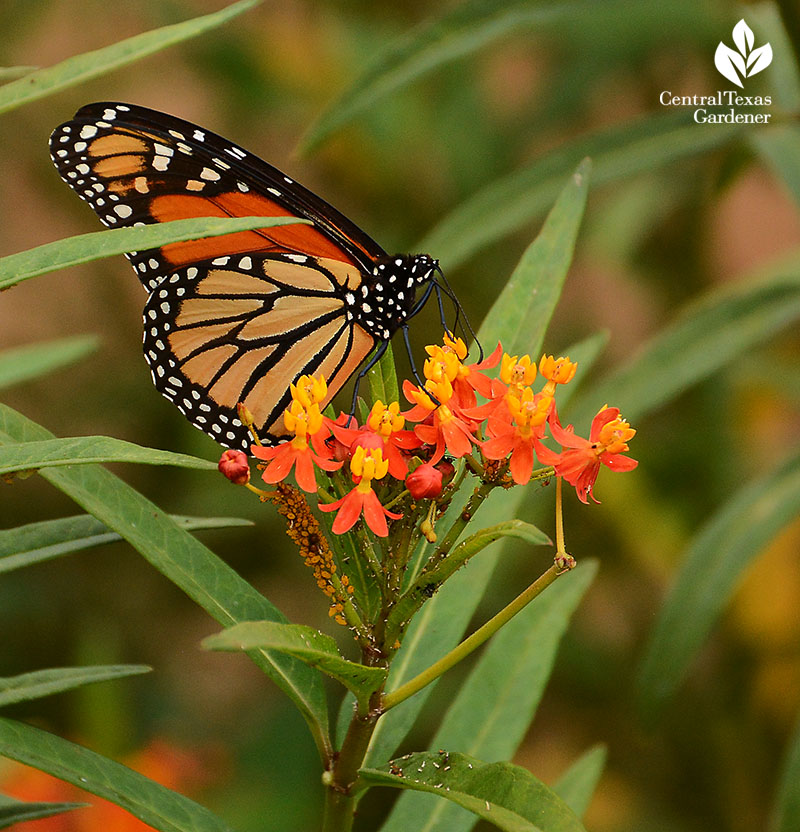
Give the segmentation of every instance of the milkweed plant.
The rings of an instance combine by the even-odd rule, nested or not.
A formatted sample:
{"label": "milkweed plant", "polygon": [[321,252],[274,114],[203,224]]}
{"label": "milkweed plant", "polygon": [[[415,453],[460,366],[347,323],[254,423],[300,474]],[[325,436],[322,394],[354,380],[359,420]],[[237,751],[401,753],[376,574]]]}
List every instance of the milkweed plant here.
{"label": "milkweed plant", "polygon": [[[292,402],[283,419],[293,438],[274,447],[263,447],[255,430],[252,449],[267,490],[252,483],[249,459],[242,450],[226,450],[219,459],[220,472],[276,507],[319,588],[330,600],[329,616],[350,631],[361,652],[361,664],[346,663],[319,631],[268,622],[244,622],[204,641],[212,649],[272,648],[285,638],[294,644],[286,651],[338,679],[356,695],[345,739],[326,762],[323,776],[326,792],[325,830],[350,830],[358,794],[375,782],[396,781],[411,788],[460,789],[464,770],[474,770],[474,763],[455,749],[429,754],[408,754],[389,763],[388,773],[362,770],[371,737],[383,715],[423,689],[481,645],[558,578],[577,564],[565,547],[562,517],[562,481],[571,485],[580,501],[588,505],[602,465],[615,472],[631,471],[638,463],[625,453],[635,433],[616,407],[604,405],[593,419],[586,439],[560,422],[556,402],[558,388],[571,382],[578,366],[567,357],[542,356],[540,361],[503,352],[501,344],[484,360],[468,364],[465,341],[445,331],[442,344],[427,345],[423,386],[403,382],[408,409],[402,411],[400,401],[375,401],[362,424],[346,413],[333,420],[319,411],[328,391],[323,377],[303,376],[291,388]],[[480,507],[494,490],[547,484],[555,481],[555,550],[552,564],[524,592],[448,653],[402,685],[386,691],[387,673],[414,616],[445,582],[508,528],[498,526],[471,531],[480,521]],[[469,495],[457,515],[444,519],[453,498],[463,487]],[[497,798],[484,790],[486,817]],[[423,539],[429,544],[426,556],[414,557]],[[314,495],[322,520],[317,518],[306,494]],[[245,407],[238,412],[244,424],[253,424]],[[334,658],[327,668],[320,654]]]}
{"label": "milkweed plant", "polygon": [[[390,348],[369,372],[354,414],[321,408],[328,394],[325,377],[301,376],[291,387],[291,401],[282,418],[290,437],[275,446],[263,445],[246,407],[239,405],[238,418],[253,432],[250,452],[228,449],[215,462],[144,448],[103,436],[61,440],[6,406],[1,406],[5,478],[35,470],[87,509],[88,530],[71,518],[3,531],[6,569],[90,545],[88,529],[119,534],[225,626],[202,642],[207,650],[244,651],[294,702],[307,722],[319,752],[324,793],[323,832],[352,830],[360,800],[370,788],[391,787],[406,791],[386,820],[384,830],[413,828],[415,792],[431,792],[448,802],[449,811],[470,812],[504,829],[582,830],[575,803],[587,800],[599,771],[596,760],[578,766],[571,778],[590,790],[577,800],[569,776],[560,789],[550,789],[518,765],[480,760],[455,742],[396,757],[396,750],[438,679],[494,636],[498,639],[518,622],[532,630],[525,649],[550,668],[561,632],[594,570],[590,562],[576,569],[576,553],[567,550],[561,503],[570,496],[595,511],[597,477],[633,470],[638,463],[627,453],[635,432],[615,405],[598,401],[588,425],[574,425],[566,419],[568,392],[579,381],[582,359],[590,363],[599,344],[578,344],[567,355],[534,354],[566,276],[586,199],[589,165],[585,160],[569,182],[480,329],[479,342],[495,345],[487,354],[447,329],[426,348],[421,374],[399,386]],[[88,462],[122,460],[218,469],[231,483],[276,510],[341,634],[339,640],[301,623],[290,623],[276,607],[189,533],[186,519],[178,523],[106,470]],[[0,753],[57,776],[124,808],[157,830],[228,829],[224,822],[195,802],[95,752],[14,720],[0,720]],[[493,543],[509,537],[552,549],[549,565],[512,601],[462,639],[487,577]],[[1,681],[0,695],[18,701],[102,679],[144,671],[138,666],[48,669]],[[554,491],[552,535],[514,516],[519,506]],[[508,727],[507,745],[524,730],[546,673],[520,691],[518,727]],[[344,692],[338,720],[329,720],[327,678]],[[429,615],[444,624],[435,643],[425,639],[416,621]],[[449,599],[448,592],[464,574],[470,587]],[[54,803],[36,809],[44,814],[60,812],[74,804]],[[581,572],[560,597],[551,586]],[[543,614],[526,622],[523,612],[539,605]],[[158,227],[102,233],[159,233]],[[32,804],[19,804],[14,810],[24,819]]]}

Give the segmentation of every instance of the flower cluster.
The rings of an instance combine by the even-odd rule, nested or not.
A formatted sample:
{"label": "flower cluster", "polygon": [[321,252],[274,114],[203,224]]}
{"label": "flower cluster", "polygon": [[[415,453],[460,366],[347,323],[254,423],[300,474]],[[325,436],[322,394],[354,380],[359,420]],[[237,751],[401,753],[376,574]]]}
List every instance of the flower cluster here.
{"label": "flower cluster", "polygon": [[[284,481],[293,470],[296,484],[306,492],[319,494],[322,512],[337,512],[331,526],[335,535],[349,531],[362,517],[370,530],[380,537],[388,536],[388,521],[400,519],[402,513],[388,510],[398,504],[399,509],[423,499],[437,500],[456,471],[450,460],[464,459],[471,472],[481,477],[492,471],[505,486],[526,484],[534,475],[537,462],[541,467],[538,477],[557,475],[575,487],[579,499],[587,503],[602,464],[614,471],[631,471],[638,463],[624,454],[635,432],[620,415],[618,408],[605,406],[593,420],[588,440],[577,435],[572,426],[562,427],[556,408],[557,388],[572,381],[578,366],[567,357],[543,356],[538,364],[527,355],[505,355],[500,344],[489,356],[477,363],[467,363],[467,349],[463,341],[446,332],[442,345],[427,346],[422,384],[403,383],[403,394],[411,407],[403,411],[399,402],[376,402],[362,425],[344,413],[334,420],[322,414],[319,407],[328,394],[325,379],[303,376],[291,389],[292,401],[284,416],[285,429],[294,437],[272,448],[254,444],[251,453],[264,463],[262,477],[270,485]],[[230,459],[225,466],[232,481],[247,481]],[[548,429],[550,438],[562,447],[557,452],[546,445]],[[327,474],[324,487],[319,486],[317,471]],[[539,377],[545,382],[536,390],[533,386]],[[494,378],[486,372],[500,365]]]}

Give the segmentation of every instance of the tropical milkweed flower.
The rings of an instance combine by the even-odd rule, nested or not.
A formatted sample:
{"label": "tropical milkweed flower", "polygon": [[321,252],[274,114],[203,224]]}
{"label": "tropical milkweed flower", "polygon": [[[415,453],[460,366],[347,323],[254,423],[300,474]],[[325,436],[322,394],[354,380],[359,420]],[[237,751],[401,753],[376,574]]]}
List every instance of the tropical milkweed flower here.
{"label": "tropical milkweed flower", "polygon": [[633,470],[639,463],[622,452],[629,450],[628,441],[637,433],[620,415],[619,408],[604,406],[593,419],[590,430],[590,438],[586,439],[576,435],[572,426],[561,427],[555,408],[548,419],[553,438],[564,448],[559,454],[536,441],[536,452],[539,459],[546,464],[553,465],[556,473],[576,488],[579,499],[588,504],[587,496],[598,502],[593,494],[593,487],[602,464],[614,471],[620,472]]}
{"label": "tropical milkweed flower", "polygon": [[369,528],[378,536],[385,537],[389,534],[386,518],[399,519],[403,515],[390,512],[384,508],[372,487],[372,481],[384,477],[388,471],[388,461],[384,460],[381,448],[366,448],[363,444],[357,446],[350,461],[350,468],[356,485],[346,496],[332,503],[319,505],[320,510],[324,512],[338,511],[332,526],[333,533],[342,534],[350,530],[362,514]]}
{"label": "tropical milkweed flower", "polygon": [[422,443],[413,432],[404,429],[405,419],[400,412],[399,402],[392,402],[386,405],[378,399],[372,407],[366,423],[363,427],[350,427],[349,423],[353,420],[346,416],[341,417],[335,422],[329,422],[329,426],[335,438],[348,452],[352,452],[356,444],[363,443],[362,438],[366,435],[375,436],[379,441],[368,446],[382,448],[384,458],[388,463],[388,473],[396,479],[403,480],[408,472],[406,454],[420,447]]}
{"label": "tropical milkweed flower", "polygon": [[505,400],[510,417],[509,422],[497,419],[494,424],[494,437],[482,443],[482,451],[487,458],[496,460],[503,459],[510,454],[509,469],[515,484],[526,484],[530,479],[534,462],[534,442],[544,436],[544,425],[553,403],[553,398],[540,392],[535,394],[531,387],[524,387],[520,396],[507,394]]}
{"label": "tropical milkweed flower", "polygon": [[[441,459],[446,451],[457,458],[470,453],[474,439],[475,422],[458,415],[458,411],[447,405],[453,395],[452,383],[445,376],[439,381],[427,380],[423,390],[405,381],[403,387],[404,393],[409,401],[416,404],[413,408],[405,413],[407,420],[421,422],[414,427],[415,435],[426,444],[434,446],[434,451],[429,461],[435,463]],[[439,404],[434,401],[430,396],[435,396]]]}
{"label": "tropical milkweed flower", "polygon": [[306,492],[316,492],[317,486],[314,465],[326,471],[334,471],[341,467],[341,462],[332,460],[331,451],[323,442],[330,432],[324,421],[319,405],[327,393],[324,377],[318,380],[308,376],[302,376],[296,385],[291,385],[292,403],[284,413],[284,425],[288,431],[295,434],[294,438],[275,447],[252,445],[251,452],[259,459],[269,461],[262,475],[264,482],[273,484],[286,478],[293,468],[298,486]]}
{"label": "tropical milkweed flower", "polygon": [[[453,338],[450,333],[446,332],[443,339],[444,347],[438,348],[445,354],[452,353],[457,359],[455,367],[456,371],[452,380],[454,391],[454,399],[459,409],[474,407],[477,402],[475,394],[476,391],[487,399],[492,397],[493,381],[482,372],[497,365],[502,355],[502,348],[499,343],[493,352],[481,361],[470,364],[463,364],[468,352],[466,346],[461,338]],[[428,352],[433,348],[427,347]]]}

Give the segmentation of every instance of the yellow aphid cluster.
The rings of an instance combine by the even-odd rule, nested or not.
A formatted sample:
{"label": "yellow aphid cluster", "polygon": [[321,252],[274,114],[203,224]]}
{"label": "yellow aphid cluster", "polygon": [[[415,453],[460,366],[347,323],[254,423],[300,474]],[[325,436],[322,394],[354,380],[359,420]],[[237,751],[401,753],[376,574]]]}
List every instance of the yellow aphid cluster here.
{"label": "yellow aphid cluster", "polygon": [[312,569],[317,585],[332,602],[328,613],[338,624],[347,625],[343,613],[345,599],[341,593],[352,594],[354,590],[346,575],[342,575],[339,581],[341,592],[335,587],[334,578],[337,568],[326,537],[302,493],[290,485],[279,482],[275,484],[275,490],[268,495],[286,521],[287,535],[295,542],[307,566]]}
{"label": "yellow aphid cluster", "polygon": [[323,375],[318,379],[312,376],[303,375],[299,377],[295,384],[290,385],[292,400],[290,407],[284,411],[284,423],[287,430],[295,434],[294,443],[307,444],[307,437],[318,432],[323,427],[323,419],[320,406],[327,396],[327,385]]}

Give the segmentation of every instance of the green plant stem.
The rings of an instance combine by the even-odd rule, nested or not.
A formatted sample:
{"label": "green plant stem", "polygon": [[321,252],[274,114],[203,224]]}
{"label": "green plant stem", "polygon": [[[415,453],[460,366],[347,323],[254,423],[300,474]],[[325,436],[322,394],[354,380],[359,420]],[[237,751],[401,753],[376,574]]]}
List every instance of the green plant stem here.
{"label": "green plant stem", "polygon": [[554,564],[514,600],[446,655],[400,687],[384,696],[382,706],[384,712],[397,705],[434,681],[480,646],[558,578],[564,572]]}
{"label": "green plant stem", "polygon": [[356,708],[341,749],[330,772],[326,773],[325,782],[327,787],[323,828],[323,832],[351,832],[354,817],[356,782],[379,717],[382,691],[378,690],[370,699],[370,705],[366,713],[361,712]]}

